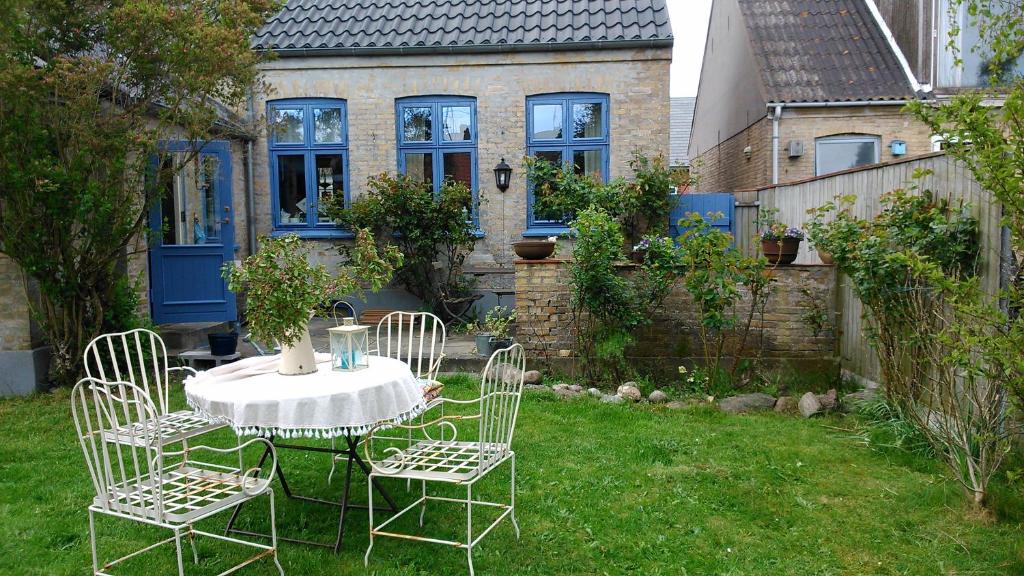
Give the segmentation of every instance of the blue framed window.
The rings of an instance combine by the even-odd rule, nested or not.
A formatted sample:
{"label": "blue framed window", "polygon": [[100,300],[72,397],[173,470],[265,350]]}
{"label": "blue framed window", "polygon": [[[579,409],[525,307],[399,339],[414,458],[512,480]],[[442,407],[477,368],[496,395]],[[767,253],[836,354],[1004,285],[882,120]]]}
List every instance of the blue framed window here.
{"label": "blue framed window", "polygon": [[[526,101],[527,119],[527,154],[567,167],[572,167],[577,173],[588,174],[603,182],[607,182],[609,174],[609,97],[605,94],[576,93],[560,93],[528,96]],[[568,232],[564,214],[534,212],[533,186],[528,186],[528,201],[527,228],[523,236],[548,236]]]}
{"label": "blue framed window", "polygon": [[348,169],[347,109],[345,99],[305,98],[271,100],[267,104],[272,219],[274,234],[293,233],[308,237],[346,237],[351,235],[324,215],[321,208],[328,200],[341,194],[345,204],[349,204]]}
{"label": "blue framed window", "polygon": [[472,192],[472,204],[467,215],[478,227],[477,200],[478,189],[476,103],[475,98],[456,96],[427,96],[396,99],[396,117],[398,152],[398,171],[408,176],[430,183],[435,194],[439,193],[442,184],[447,178],[465,184]]}

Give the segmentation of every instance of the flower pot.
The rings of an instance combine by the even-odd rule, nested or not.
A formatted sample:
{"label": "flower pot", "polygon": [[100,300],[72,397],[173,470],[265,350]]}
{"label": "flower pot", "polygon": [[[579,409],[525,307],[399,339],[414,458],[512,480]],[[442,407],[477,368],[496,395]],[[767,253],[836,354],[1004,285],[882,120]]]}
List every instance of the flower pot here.
{"label": "flower pot", "polygon": [[493,351],[491,345],[492,335],[488,333],[483,334],[477,334],[475,337],[476,345],[478,353],[482,356],[489,357]]}
{"label": "flower pot", "polygon": [[489,342],[492,353],[497,350],[507,348],[511,346],[513,341],[512,337],[504,338],[497,338],[491,337]]}
{"label": "flower pot", "polygon": [[524,240],[512,244],[514,250],[517,256],[525,260],[542,260],[549,257],[553,254],[556,243],[546,240]]}
{"label": "flower pot", "polygon": [[821,249],[817,249],[817,253],[820,260],[823,264],[828,265],[833,265],[834,261],[832,254],[828,252]]}
{"label": "flower pot", "polygon": [[212,333],[208,335],[208,339],[211,355],[216,356],[228,356],[234,354],[237,348],[238,335],[234,333]]}
{"label": "flower pot", "polygon": [[793,238],[784,238],[780,240],[762,240],[762,251],[769,263],[777,265],[787,265],[793,263],[797,257],[801,240]]}
{"label": "flower pot", "polygon": [[307,326],[303,326],[301,338],[289,346],[282,346],[281,355],[278,371],[280,375],[300,375],[309,374],[317,371],[312,343]]}

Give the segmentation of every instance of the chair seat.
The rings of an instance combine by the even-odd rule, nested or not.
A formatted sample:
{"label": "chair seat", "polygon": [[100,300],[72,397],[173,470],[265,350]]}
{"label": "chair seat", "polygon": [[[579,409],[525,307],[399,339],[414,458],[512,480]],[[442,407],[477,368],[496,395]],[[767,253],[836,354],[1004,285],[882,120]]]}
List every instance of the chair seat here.
{"label": "chair seat", "polygon": [[[227,424],[213,422],[192,411],[183,410],[159,416],[157,420],[161,437],[161,445],[167,446],[223,427]],[[156,427],[152,421],[127,424],[113,430],[103,431],[104,439],[110,442],[140,446],[150,445],[150,440],[155,433]]]}
{"label": "chair seat", "polygon": [[379,462],[380,468],[402,467],[401,471],[393,474],[381,472],[381,476],[456,482],[468,481],[480,475],[501,461],[511,453],[507,445],[488,445],[484,452],[484,465],[480,467],[481,457],[481,444],[477,442],[462,442],[435,440],[422,440],[403,450],[402,455],[394,454]]}
{"label": "chair seat", "polygon": [[156,515],[157,505],[154,494],[156,486],[162,485],[164,521],[177,524],[189,524],[208,515],[228,508],[252,496],[243,492],[244,487],[255,493],[261,481],[229,472],[208,470],[190,466],[168,469],[158,478],[138,483],[130,482],[109,493],[105,499],[98,496],[93,500],[93,507],[100,511],[130,513],[137,516],[144,516],[159,521]]}

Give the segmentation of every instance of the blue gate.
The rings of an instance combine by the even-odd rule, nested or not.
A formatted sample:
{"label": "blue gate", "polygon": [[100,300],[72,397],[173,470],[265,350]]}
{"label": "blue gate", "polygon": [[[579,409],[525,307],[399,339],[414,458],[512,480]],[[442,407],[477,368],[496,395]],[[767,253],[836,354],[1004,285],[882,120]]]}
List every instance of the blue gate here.
{"label": "blue gate", "polygon": [[687,213],[695,212],[706,218],[709,213],[720,213],[722,217],[712,219],[709,223],[715,228],[732,234],[735,210],[735,201],[732,193],[692,193],[671,196],[675,201],[669,215],[669,229],[671,238],[676,238],[685,231],[685,227],[679,225],[679,221],[684,218]]}

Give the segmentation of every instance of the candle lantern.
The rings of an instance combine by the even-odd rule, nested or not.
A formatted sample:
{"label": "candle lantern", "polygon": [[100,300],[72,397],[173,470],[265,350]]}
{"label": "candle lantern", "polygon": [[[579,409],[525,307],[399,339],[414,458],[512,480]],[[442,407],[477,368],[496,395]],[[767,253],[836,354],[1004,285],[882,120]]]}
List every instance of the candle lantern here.
{"label": "candle lantern", "polygon": [[368,345],[368,326],[355,325],[352,318],[345,318],[342,325],[328,329],[330,341],[332,368],[337,371],[357,371],[368,367],[369,350]]}

